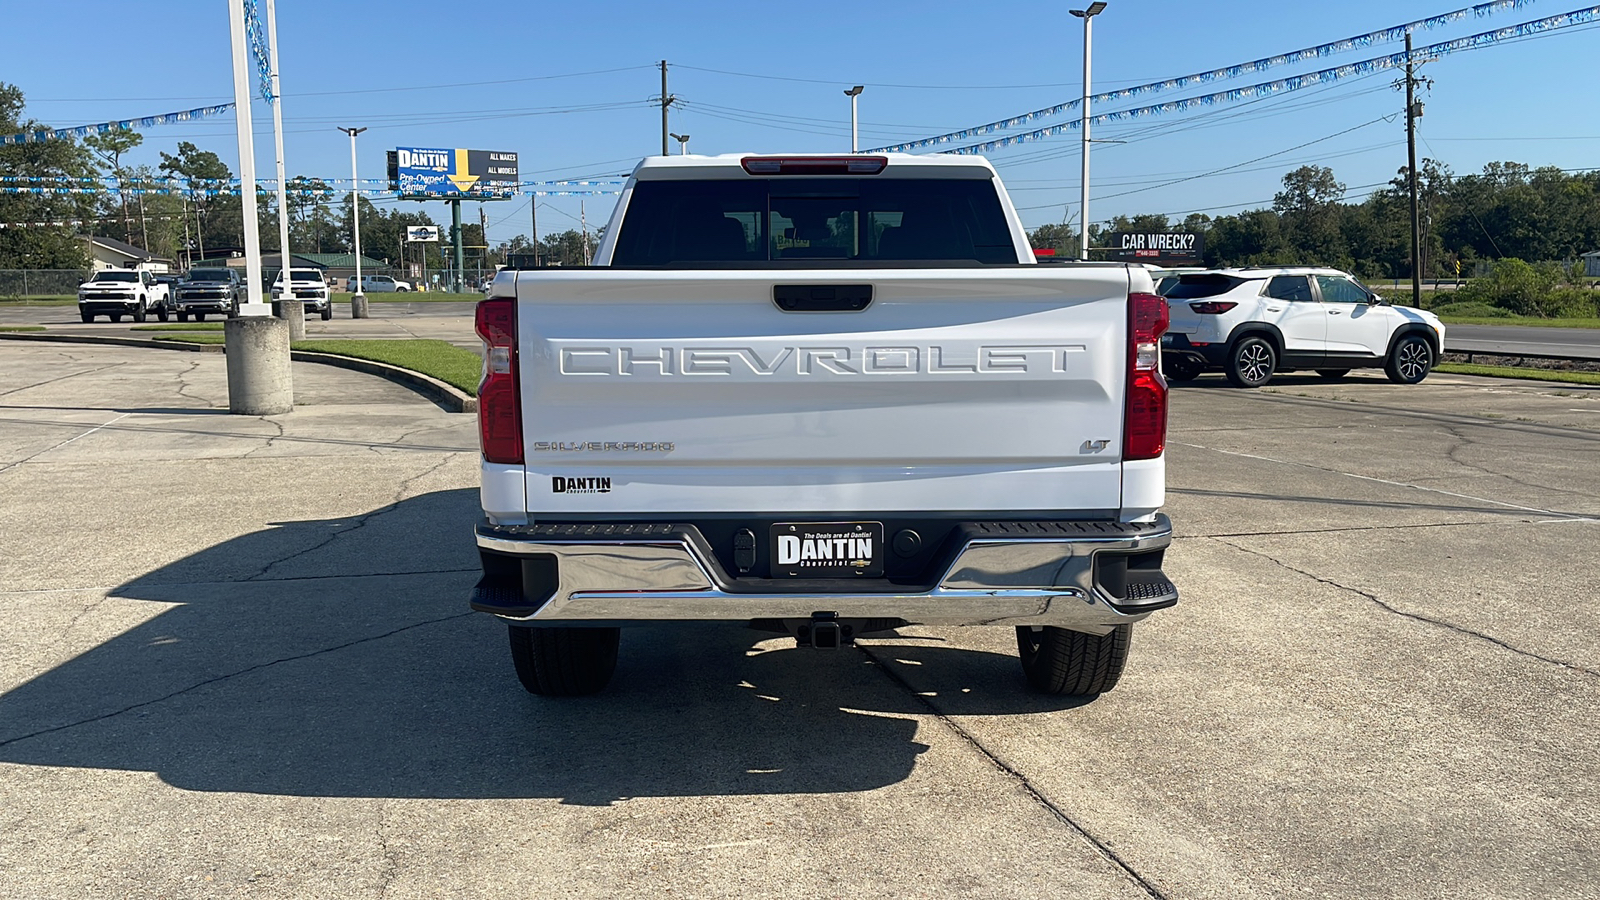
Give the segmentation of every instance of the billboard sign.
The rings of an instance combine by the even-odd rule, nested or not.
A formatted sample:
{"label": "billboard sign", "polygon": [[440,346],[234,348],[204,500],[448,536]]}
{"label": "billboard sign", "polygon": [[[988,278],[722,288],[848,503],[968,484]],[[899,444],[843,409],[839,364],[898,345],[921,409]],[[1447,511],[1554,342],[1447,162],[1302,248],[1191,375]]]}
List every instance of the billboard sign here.
{"label": "billboard sign", "polygon": [[440,238],[440,228],[436,226],[406,226],[406,242],[430,242],[437,243]]}
{"label": "billboard sign", "polygon": [[452,196],[502,196],[514,193],[519,183],[518,158],[516,152],[427,148],[399,148],[389,153],[389,176],[393,189],[403,196],[422,196],[448,198]]}
{"label": "billboard sign", "polygon": [[1113,233],[1108,236],[1105,249],[1106,258],[1114,261],[1145,263],[1168,266],[1201,265],[1204,247],[1203,235],[1195,233],[1174,232],[1170,233]]}

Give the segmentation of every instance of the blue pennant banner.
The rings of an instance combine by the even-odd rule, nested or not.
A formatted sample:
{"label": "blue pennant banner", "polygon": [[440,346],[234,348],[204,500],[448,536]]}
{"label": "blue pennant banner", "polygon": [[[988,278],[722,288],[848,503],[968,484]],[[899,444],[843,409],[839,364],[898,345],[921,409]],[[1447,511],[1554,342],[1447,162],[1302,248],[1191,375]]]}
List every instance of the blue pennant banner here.
{"label": "blue pennant banner", "polygon": [[[1328,69],[1205,95],[1091,116],[1091,124],[1111,123],[1188,110],[1193,108],[1286,92],[1404,66],[1408,60],[1407,53],[1401,52]],[[1600,5],[1584,9],[1415,49],[1410,56],[1410,62],[1425,62],[1459,52],[1492,46],[1503,41],[1600,20]],[[1042,129],[942,151],[953,154],[980,154],[1065,133],[1080,128],[1077,119]]]}
{"label": "blue pennant banner", "polygon": [[228,103],[220,105],[205,107],[154,116],[60,129],[32,132],[0,137],[0,146],[74,138],[108,132],[150,128],[172,123],[213,116],[231,110],[235,104]]}
{"label": "blue pennant banner", "polygon": [[259,12],[257,0],[243,0],[247,37],[251,56],[257,67],[260,83],[260,95],[270,106],[276,99],[273,93],[271,75],[271,51]]}
{"label": "blue pennant banner", "polygon": [[[1090,103],[1111,102],[1223,80],[1228,80],[1282,66],[1325,57],[1366,47],[1403,41],[1408,32],[1442,27],[1470,17],[1484,17],[1504,10],[1522,8],[1535,0],[1496,0],[1376,31],[1246,63],[1093,95]],[[872,153],[893,152],[911,152],[957,142],[1027,124],[1037,119],[1055,116],[1079,107],[1082,100],[1075,99],[1070,101],[994,122],[920,140],[864,151]]]}

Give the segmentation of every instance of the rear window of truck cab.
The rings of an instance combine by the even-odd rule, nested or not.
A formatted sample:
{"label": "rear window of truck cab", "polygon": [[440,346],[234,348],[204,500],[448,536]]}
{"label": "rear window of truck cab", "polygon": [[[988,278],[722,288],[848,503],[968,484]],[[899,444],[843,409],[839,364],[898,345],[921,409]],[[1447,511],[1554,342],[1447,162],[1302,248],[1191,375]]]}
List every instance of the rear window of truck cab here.
{"label": "rear window of truck cab", "polygon": [[941,261],[1015,265],[1019,260],[996,188],[990,179],[857,178],[638,181],[625,211],[612,262],[613,266],[666,266],[682,264],[759,265],[775,261]]}

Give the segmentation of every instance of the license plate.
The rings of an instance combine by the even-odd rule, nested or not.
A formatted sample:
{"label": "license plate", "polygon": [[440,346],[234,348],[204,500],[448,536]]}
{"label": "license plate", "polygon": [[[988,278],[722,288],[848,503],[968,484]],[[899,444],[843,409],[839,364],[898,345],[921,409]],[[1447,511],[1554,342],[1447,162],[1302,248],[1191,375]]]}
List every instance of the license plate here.
{"label": "license plate", "polygon": [[879,577],[883,574],[884,547],[882,522],[851,522],[847,523],[780,523],[772,526],[769,546],[772,577],[828,578]]}

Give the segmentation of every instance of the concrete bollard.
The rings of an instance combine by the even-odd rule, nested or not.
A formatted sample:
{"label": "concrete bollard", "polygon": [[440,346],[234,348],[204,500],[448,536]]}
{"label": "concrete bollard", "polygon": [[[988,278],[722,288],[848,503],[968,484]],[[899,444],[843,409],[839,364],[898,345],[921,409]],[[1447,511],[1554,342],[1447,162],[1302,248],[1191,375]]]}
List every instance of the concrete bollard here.
{"label": "concrete bollard", "polygon": [[283,320],[267,316],[239,316],[227,320],[225,324],[226,359],[230,413],[255,416],[283,414],[293,411],[292,375],[290,365],[289,324]]}
{"label": "concrete bollard", "polygon": [[353,319],[364,319],[369,317],[368,304],[368,299],[364,294],[356,293],[351,297],[351,310]]}
{"label": "concrete bollard", "polygon": [[304,340],[306,336],[304,302],[298,299],[287,298],[280,301],[281,307],[280,317],[287,321],[289,328],[289,341],[295,341]]}

